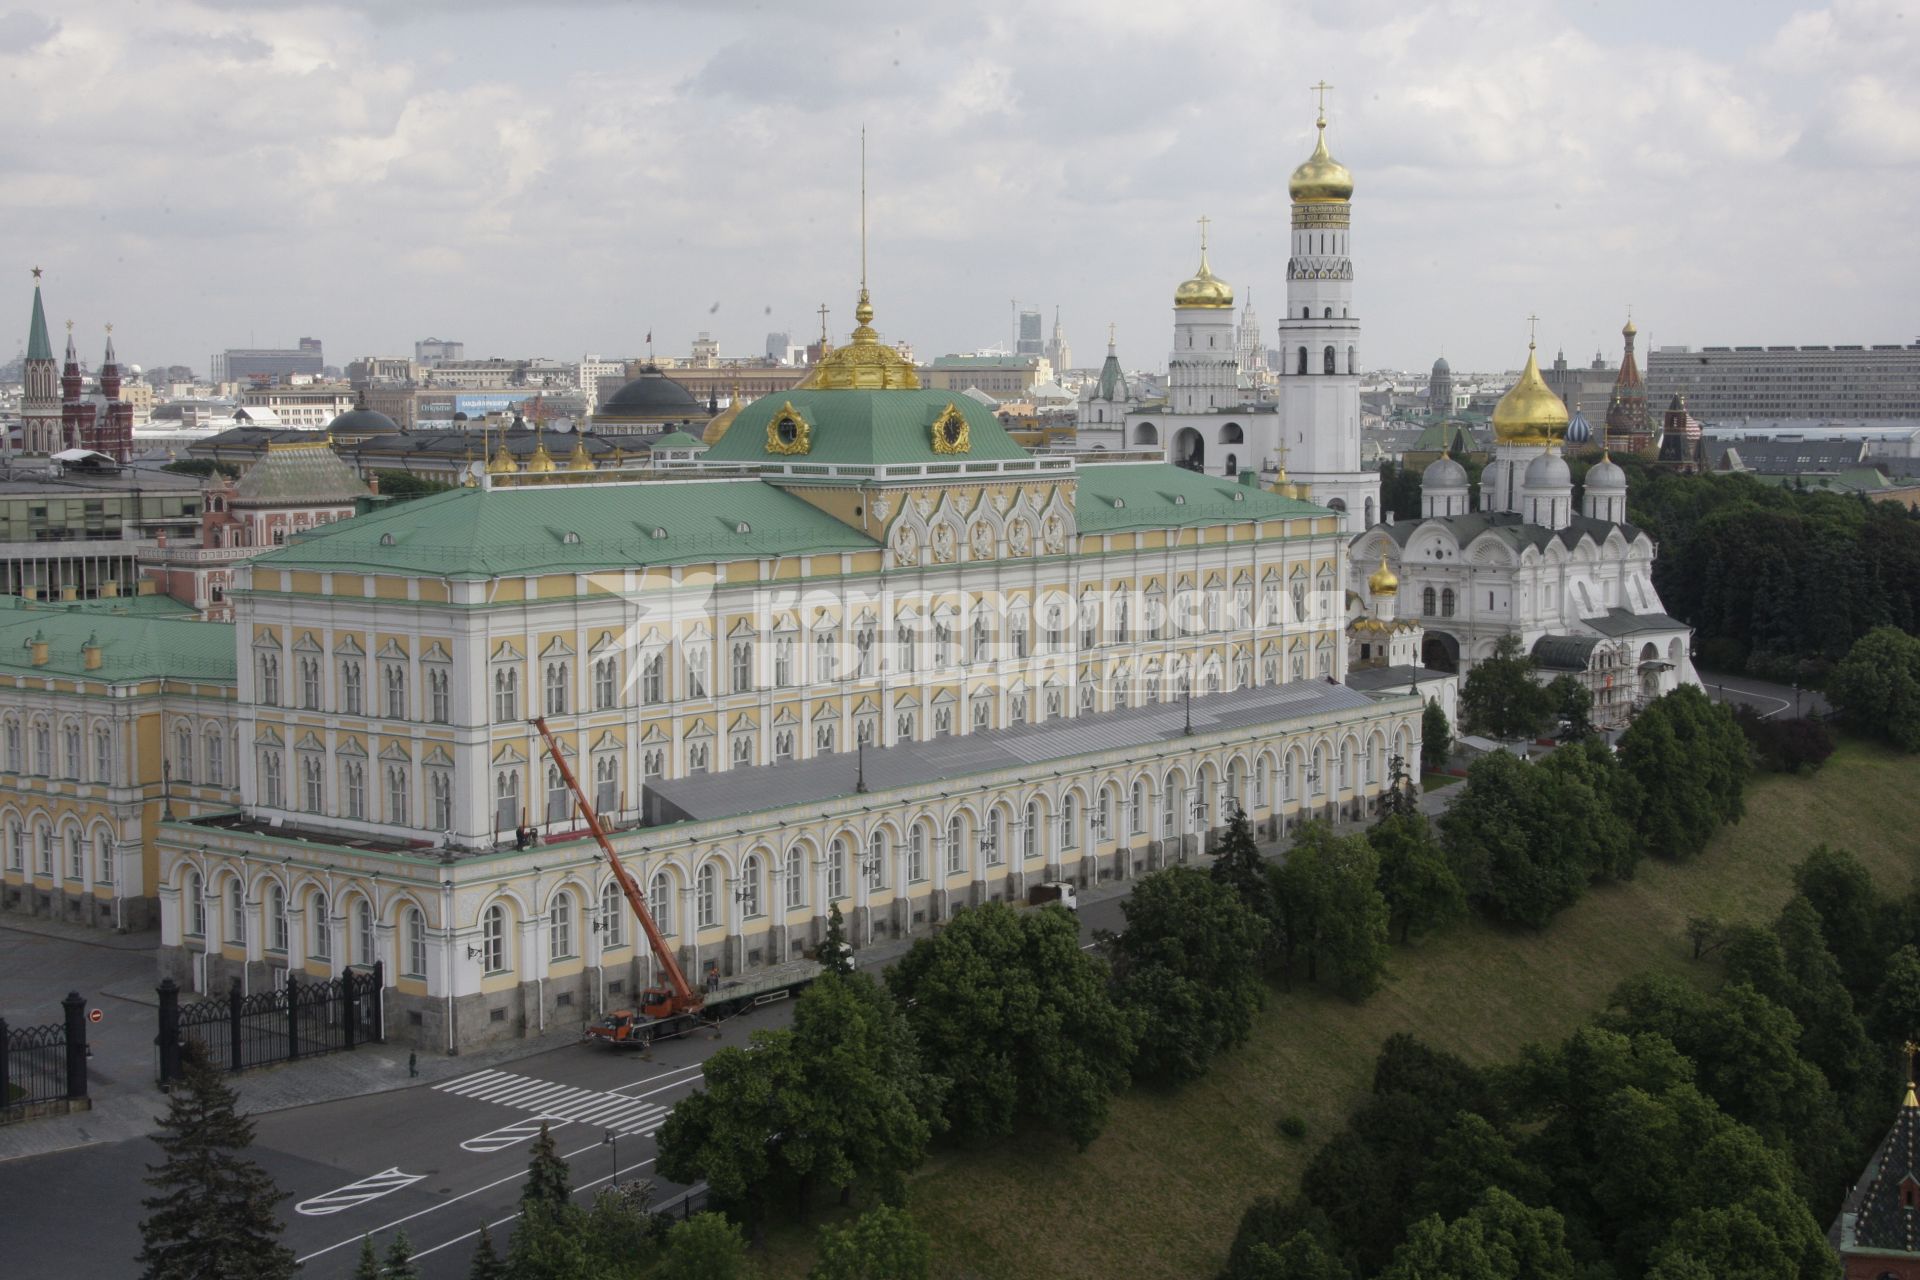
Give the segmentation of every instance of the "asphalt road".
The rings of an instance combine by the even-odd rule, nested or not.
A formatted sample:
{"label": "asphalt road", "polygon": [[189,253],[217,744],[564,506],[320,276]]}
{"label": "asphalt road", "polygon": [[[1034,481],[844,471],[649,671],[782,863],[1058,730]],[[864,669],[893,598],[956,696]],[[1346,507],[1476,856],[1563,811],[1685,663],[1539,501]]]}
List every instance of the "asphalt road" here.
{"label": "asphalt road", "polygon": [[1791,686],[1762,681],[1745,676],[1730,676],[1702,670],[1699,675],[1706,692],[1716,701],[1752,706],[1764,719],[1784,715],[1790,717],[1800,714],[1826,714],[1831,708],[1824,695],[1814,690],[1796,690]]}
{"label": "asphalt road", "polygon": [[[750,1031],[787,1026],[793,1005],[782,1002],[734,1019],[717,1030],[656,1045],[650,1058],[596,1044],[571,1045],[425,1085],[257,1115],[253,1157],[288,1195],[281,1207],[285,1242],[296,1251],[308,1277],[347,1277],[355,1266],[362,1237],[371,1232],[382,1252],[393,1231],[405,1227],[426,1280],[455,1280],[466,1275],[478,1229],[486,1223],[502,1249],[511,1231],[531,1143],[547,1115],[560,1153],[570,1161],[577,1198],[584,1203],[618,1171],[620,1180],[654,1179],[656,1203],[682,1189],[654,1176],[655,1133],[673,1105],[701,1083],[700,1064],[720,1047],[745,1045]],[[144,1169],[162,1159],[157,1146],[143,1138],[0,1162],[0,1205],[5,1205],[6,1273],[26,1280],[80,1274],[106,1279],[136,1276]],[[1094,930],[1122,928],[1121,897],[1084,902],[1080,915],[1083,942],[1091,947]],[[612,1145],[603,1140],[610,1127],[619,1133]]]}

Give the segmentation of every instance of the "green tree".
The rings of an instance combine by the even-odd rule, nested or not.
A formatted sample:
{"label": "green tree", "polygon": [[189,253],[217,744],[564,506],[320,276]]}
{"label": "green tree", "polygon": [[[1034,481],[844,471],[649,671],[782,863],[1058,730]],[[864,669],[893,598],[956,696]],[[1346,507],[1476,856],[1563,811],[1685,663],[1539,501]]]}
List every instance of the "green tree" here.
{"label": "green tree", "polygon": [[182,1076],[168,1087],[168,1108],[155,1139],[165,1158],[159,1166],[149,1166],[145,1181],[158,1192],[142,1202],[149,1215],[140,1223],[143,1245],[138,1258],[146,1280],[193,1280],[206,1276],[269,1280],[291,1276],[296,1269],[293,1252],[278,1242],[282,1227],[273,1210],[282,1196],[266,1173],[244,1156],[253,1139],[252,1121],[236,1113],[236,1096],[196,1041],[189,1040],[182,1052]]}
{"label": "green tree", "polygon": [[930,1270],[930,1239],[906,1211],[881,1205],[865,1213],[845,1229],[823,1228],[815,1262],[808,1274],[808,1280],[926,1280]]}
{"label": "green tree", "polygon": [[585,1215],[572,1203],[569,1168],[558,1154],[548,1127],[544,1123],[530,1153],[528,1176],[520,1197],[520,1220],[510,1241],[504,1270],[514,1280],[570,1280],[591,1270],[591,1260],[583,1227]]}
{"label": "green tree", "polygon": [[1620,738],[1619,761],[1637,789],[1638,809],[1632,823],[1649,852],[1675,862],[1698,854],[1721,824],[1737,821],[1743,811],[1743,791],[1750,764],[1746,737],[1725,707],[1713,705],[1696,687],[1683,686],[1650,702]]}
{"label": "green tree", "polygon": [[1579,898],[1590,878],[1592,847],[1586,834],[1561,819],[1560,806],[1569,796],[1564,774],[1528,764],[1503,751],[1494,751],[1474,762],[1454,803],[1439,821],[1449,860],[1473,901],[1494,918],[1538,928]]}
{"label": "green tree", "polygon": [[1920,639],[1898,626],[1880,626],[1858,638],[1827,678],[1826,694],[1850,729],[1885,740],[1905,751],[1920,751]]}
{"label": "green tree", "polygon": [[468,1280],[508,1280],[504,1262],[499,1257],[488,1226],[483,1222],[469,1268]]}
{"label": "green tree", "polygon": [[1209,872],[1214,881],[1230,887],[1242,903],[1262,921],[1272,921],[1274,913],[1268,863],[1261,854],[1253,836],[1250,823],[1244,809],[1236,808]]}
{"label": "green tree", "polygon": [[383,1275],[388,1280],[419,1280],[420,1273],[413,1260],[412,1247],[403,1227],[396,1234],[390,1243],[385,1260]]}
{"label": "green tree", "polygon": [[1283,863],[1272,874],[1288,972],[1296,954],[1305,956],[1308,981],[1318,981],[1324,969],[1333,987],[1349,999],[1360,1000],[1373,992],[1382,980],[1388,951],[1388,913],[1379,887],[1378,858],[1364,835],[1336,837],[1324,822],[1310,822],[1300,830]]}
{"label": "green tree", "polygon": [[1144,877],[1122,904],[1127,927],[1106,947],[1113,958],[1116,997],[1121,1005],[1137,1011],[1141,1022],[1135,1073],[1162,1084],[1177,1084],[1203,1076],[1213,1056],[1245,1041],[1264,998],[1261,958],[1270,927],[1249,908],[1230,885],[1192,868],[1174,867]]}
{"label": "green tree", "polygon": [[365,1234],[352,1276],[352,1280],[382,1280],[382,1267],[371,1234]]}
{"label": "green tree", "polygon": [[1423,712],[1422,729],[1421,764],[1424,771],[1430,773],[1438,772],[1446,767],[1452,748],[1452,734],[1446,714],[1437,699],[1429,698]]}
{"label": "green tree", "polygon": [[1465,893],[1427,818],[1417,812],[1400,812],[1387,815],[1370,830],[1367,837],[1378,858],[1380,894],[1388,909],[1390,928],[1404,944],[1414,932],[1425,933],[1447,925],[1465,914]]}
{"label": "green tree", "polygon": [[805,1190],[769,1136],[784,1132],[786,1096],[798,1094],[801,1076],[790,1031],[760,1032],[751,1035],[752,1051],[727,1047],[717,1052],[703,1064],[703,1087],[676,1104],[657,1134],[657,1169],[662,1176],[682,1184],[706,1180],[716,1201],[740,1213],[757,1234],[763,1230],[767,1215],[776,1198]]}
{"label": "green tree", "polygon": [[1920,1036],[1920,950],[1909,944],[1902,947],[1889,958],[1881,984],[1872,998],[1867,1025],[1873,1041],[1882,1046],[1899,1045]]}
{"label": "green tree", "polygon": [[816,955],[825,970],[845,976],[853,973],[855,968],[853,956],[847,941],[844,917],[836,901],[829,905],[826,933],[823,940],[816,950]]}
{"label": "green tree", "polygon": [[1558,815],[1558,821],[1538,833],[1538,838],[1556,837],[1561,858],[1586,878],[1631,879],[1639,858],[1639,846],[1631,821],[1638,808],[1637,785],[1619,766],[1612,751],[1600,740],[1591,737],[1552,751],[1535,767],[1541,772],[1536,779],[1548,788],[1541,800],[1547,811]]}
{"label": "green tree", "polygon": [[[1220,1280],[1351,1280],[1351,1272],[1338,1257],[1338,1245],[1333,1228],[1326,1215],[1302,1198],[1285,1202],[1273,1197],[1259,1197],[1243,1213]],[[1324,1262],[1330,1259],[1338,1269],[1330,1269]]]}
{"label": "green tree", "polygon": [[961,911],[937,937],[922,940],[887,972],[887,986],[906,1007],[923,1054],[952,1081],[944,1112],[956,1135],[967,1140],[994,1137],[1029,1128],[1060,1131],[1084,1148],[1103,1128],[1112,1094],[1126,1083],[1138,1035],[1138,1016],[1113,1004],[1106,964],[1080,949],[1077,924],[1063,911],[1016,912],[1003,904],[991,903]]}
{"label": "green tree", "polygon": [[1560,1214],[1551,1208],[1533,1208],[1494,1188],[1465,1216],[1448,1222],[1432,1215],[1415,1223],[1380,1280],[1575,1280],[1575,1263],[1565,1239],[1565,1224]]}
{"label": "green tree", "polygon": [[1592,721],[1593,697],[1591,690],[1579,679],[1569,674],[1564,674],[1547,683],[1546,690],[1553,714],[1566,725],[1566,736],[1573,739],[1584,739],[1595,733]]}
{"label": "green tree", "polygon": [[1546,688],[1535,678],[1536,663],[1530,654],[1523,653],[1517,636],[1509,635],[1499,638],[1493,654],[1472,665],[1460,693],[1460,716],[1465,725],[1499,739],[1530,738],[1546,726],[1553,709]]}
{"label": "green tree", "polygon": [[1339,1258],[1329,1251],[1320,1238],[1307,1231],[1300,1231],[1277,1247],[1261,1242],[1251,1246],[1242,1265],[1229,1273],[1229,1280],[1352,1280],[1352,1272]]}
{"label": "green tree", "polygon": [[676,1224],[667,1232],[665,1255],[654,1273],[655,1280],[745,1280],[748,1275],[747,1243],[738,1226],[719,1213],[705,1211]]}
{"label": "green tree", "polygon": [[1818,914],[1821,934],[1849,990],[1862,996],[1873,991],[1881,978],[1884,953],[1880,938],[1880,922],[1886,905],[1869,872],[1850,851],[1818,845],[1794,869],[1794,884]]}

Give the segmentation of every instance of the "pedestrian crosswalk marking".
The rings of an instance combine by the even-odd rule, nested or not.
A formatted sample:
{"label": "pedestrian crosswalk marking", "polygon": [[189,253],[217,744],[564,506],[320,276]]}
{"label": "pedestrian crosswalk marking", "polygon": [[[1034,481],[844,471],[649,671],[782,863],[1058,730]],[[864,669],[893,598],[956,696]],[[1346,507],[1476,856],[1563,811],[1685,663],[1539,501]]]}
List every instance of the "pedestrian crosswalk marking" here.
{"label": "pedestrian crosswalk marking", "polygon": [[395,1167],[301,1202],[294,1207],[298,1213],[308,1216],[327,1216],[348,1210],[406,1187],[423,1179],[425,1175],[406,1174]]}
{"label": "pedestrian crosswalk marking", "polygon": [[[555,1129],[566,1123],[589,1123],[625,1135],[649,1135],[660,1127],[671,1108],[617,1094],[576,1087],[496,1070],[485,1070],[432,1086],[435,1090],[532,1113],[535,1117],[462,1143],[464,1149],[483,1153],[497,1150],[537,1133],[542,1120]],[[491,1145],[499,1135],[524,1128],[528,1131]]]}

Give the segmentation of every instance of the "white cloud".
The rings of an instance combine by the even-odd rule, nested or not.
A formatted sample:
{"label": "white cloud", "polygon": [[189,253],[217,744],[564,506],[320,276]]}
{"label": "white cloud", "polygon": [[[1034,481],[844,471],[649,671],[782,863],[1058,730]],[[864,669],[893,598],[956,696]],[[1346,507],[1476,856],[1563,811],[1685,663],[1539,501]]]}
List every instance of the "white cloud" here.
{"label": "white cloud", "polygon": [[930,354],[1000,339],[1010,296],[1062,311],[1083,359],[1096,355],[1109,318],[1132,364],[1164,361],[1170,289],[1193,268],[1195,216],[1214,216],[1215,266],[1274,320],[1284,295],[1287,174],[1312,145],[1312,81],[1332,80],[1330,142],[1356,173],[1357,284],[1372,359],[1422,365],[1443,345],[1459,366],[1517,361],[1526,313],[1541,313],[1543,342],[1612,350],[1627,302],[1658,341],[1886,341],[1906,337],[1920,257],[1903,228],[1920,188],[1920,98],[1910,84],[1916,36],[1899,0],[1858,0],[1792,13],[1768,30],[1733,0],[1703,23],[1716,42],[1600,30],[1567,0],[1367,0],[1330,10],[1298,0],[1220,0],[1200,11],[1147,0],[945,3],[875,14],[846,0],[753,14],[695,4],[379,5],[121,3],[62,10],[58,21],[0,14],[0,102],[18,125],[1,143],[0,235],[49,267],[49,305],[80,320],[113,315],[130,358],[201,365],[216,347],[319,333],[337,362],[368,351],[400,352],[429,330],[465,339],[474,353],[632,352],[649,328],[668,350],[709,328],[729,351],[755,351],[770,327],[810,333],[823,296],[846,328],[856,269],[858,130],[870,129],[872,277],[884,329]]}

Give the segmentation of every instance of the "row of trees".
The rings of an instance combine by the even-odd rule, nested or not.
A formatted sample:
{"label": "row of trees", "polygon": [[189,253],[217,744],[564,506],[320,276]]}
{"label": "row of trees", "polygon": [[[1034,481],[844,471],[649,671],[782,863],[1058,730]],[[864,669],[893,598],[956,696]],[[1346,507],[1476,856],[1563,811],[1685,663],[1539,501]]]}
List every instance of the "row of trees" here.
{"label": "row of trees", "polygon": [[1920,1031],[1920,892],[1889,901],[1850,854],[1820,847],[1795,869],[1796,893],[1770,925],[1712,930],[1707,950],[1724,954],[1724,980],[1713,989],[1659,975],[1624,982],[1605,1013],[1558,1045],[1530,1047],[1513,1066],[1480,1071],[1401,1035],[1387,1040],[1376,1066],[1373,1093],[1310,1162],[1296,1197],[1259,1199],[1245,1212],[1225,1273],[1227,1280],[1414,1280],[1575,1280],[1682,1280],[1726,1276],[1828,1280],[1835,1263],[1822,1231],[1891,1119],[1898,1096],[1899,1045]]}

